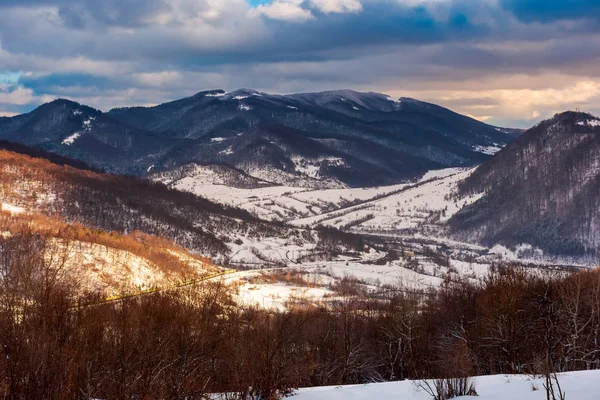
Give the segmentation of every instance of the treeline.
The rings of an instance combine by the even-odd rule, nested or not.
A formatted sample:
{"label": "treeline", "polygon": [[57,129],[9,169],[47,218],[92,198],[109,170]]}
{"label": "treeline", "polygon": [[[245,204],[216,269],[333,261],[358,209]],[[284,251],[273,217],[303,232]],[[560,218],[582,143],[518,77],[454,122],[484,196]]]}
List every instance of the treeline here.
{"label": "treeline", "polygon": [[204,399],[211,393],[226,393],[227,399],[275,399],[293,387],[347,384],[408,379],[437,378],[505,373],[543,374],[556,371],[600,368],[600,271],[591,271],[559,276],[534,274],[515,267],[498,267],[479,285],[448,281],[439,291],[423,293],[391,290],[376,300],[354,295],[320,307],[292,307],[284,313],[236,306],[230,298],[230,288],[214,283],[178,291],[149,295],[109,304],[97,304],[95,298],[77,296],[73,283],[43,256],[46,244],[41,236],[27,234],[0,239],[0,397],[10,399],[163,399]]}

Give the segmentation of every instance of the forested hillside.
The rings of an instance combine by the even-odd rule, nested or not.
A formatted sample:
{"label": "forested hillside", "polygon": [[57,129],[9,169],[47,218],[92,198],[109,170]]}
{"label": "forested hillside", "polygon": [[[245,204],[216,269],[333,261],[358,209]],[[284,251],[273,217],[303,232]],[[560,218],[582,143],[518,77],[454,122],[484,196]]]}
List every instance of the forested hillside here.
{"label": "forested hillside", "polygon": [[450,222],[453,234],[460,239],[468,241],[479,241],[485,244],[502,243],[510,245],[528,243],[550,254],[593,257],[600,245],[600,120],[592,115],[567,111],[539,124],[522,135],[490,160],[482,165],[468,178],[458,185],[462,194],[486,193],[480,200],[456,214]]}
{"label": "forested hillside", "polygon": [[363,93],[347,90],[287,95],[270,94],[248,89],[227,92],[219,90],[201,92],[193,96],[152,107],[134,107],[114,109],[106,113],[69,100],[59,99],[43,105],[28,113],[8,118],[0,118],[0,138],[44,149],[83,161],[92,166],[116,173],[144,176],[151,172],[164,172],[192,163],[207,165],[225,165],[271,183],[305,187],[335,187],[391,184],[421,175],[431,169],[474,165],[484,161],[514,138],[514,134],[432,104],[406,98],[395,100],[381,93]]}

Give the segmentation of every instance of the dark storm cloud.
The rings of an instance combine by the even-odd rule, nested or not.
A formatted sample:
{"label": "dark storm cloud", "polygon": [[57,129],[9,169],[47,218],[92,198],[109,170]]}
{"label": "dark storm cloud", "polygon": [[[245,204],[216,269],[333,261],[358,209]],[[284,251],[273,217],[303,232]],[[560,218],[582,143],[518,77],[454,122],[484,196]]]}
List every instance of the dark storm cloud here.
{"label": "dark storm cloud", "polygon": [[47,93],[52,91],[59,87],[71,87],[75,86],[84,87],[94,87],[100,89],[116,88],[108,77],[99,77],[89,74],[75,73],[71,74],[61,73],[52,73],[47,75],[43,75],[38,77],[30,76],[21,76],[18,83],[39,93]]}

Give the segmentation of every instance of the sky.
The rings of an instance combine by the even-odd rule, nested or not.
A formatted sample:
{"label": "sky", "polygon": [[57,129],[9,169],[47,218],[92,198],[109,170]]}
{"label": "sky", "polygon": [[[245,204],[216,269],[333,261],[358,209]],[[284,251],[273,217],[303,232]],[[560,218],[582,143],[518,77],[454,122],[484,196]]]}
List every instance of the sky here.
{"label": "sky", "polygon": [[114,107],[155,104],[188,96],[203,90],[249,88],[274,93],[308,92],[337,89],[382,92],[394,97],[411,97],[435,103],[494,125],[527,128],[556,113],[574,108],[600,115],[600,0],[0,0],[0,117],[27,112],[54,98],[68,98],[105,111]]}

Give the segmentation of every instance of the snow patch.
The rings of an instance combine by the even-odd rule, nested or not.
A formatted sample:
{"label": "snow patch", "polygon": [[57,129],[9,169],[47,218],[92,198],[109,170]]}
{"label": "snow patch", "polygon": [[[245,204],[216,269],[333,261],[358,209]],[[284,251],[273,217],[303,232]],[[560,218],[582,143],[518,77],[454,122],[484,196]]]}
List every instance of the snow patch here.
{"label": "snow patch", "polygon": [[313,288],[291,285],[281,282],[269,284],[253,284],[248,282],[239,286],[236,299],[239,304],[250,306],[258,306],[263,308],[284,311],[287,309],[287,305],[297,300],[309,300],[313,302],[322,302],[326,295],[331,295],[334,293],[329,290],[321,288]]}
{"label": "snow patch", "polygon": [[492,145],[494,146],[482,146],[478,145],[473,147],[474,151],[485,154],[489,155],[493,155],[497,153],[503,148],[496,144]]}
{"label": "snow patch", "polygon": [[73,144],[78,138],[80,138],[83,133],[90,132],[92,128],[92,122],[97,118],[93,117],[90,117],[90,118],[84,121],[83,122],[82,126],[83,130],[72,134],[63,139],[62,144],[65,145],[69,146]]}
{"label": "snow patch", "polygon": [[577,122],[578,125],[583,126],[587,126],[596,127],[600,126],[600,120],[596,119],[589,119],[585,120]]}
{"label": "snow patch", "polygon": [[7,203],[2,203],[0,209],[2,211],[7,212],[14,215],[22,214],[26,212],[24,208]]}
{"label": "snow patch", "polygon": [[214,137],[216,138],[211,138],[211,142],[222,142],[226,140],[226,138],[220,137]]}
{"label": "snow patch", "polygon": [[445,169],[428,171],[419,181],[424,182],[434,179],[445,178],[465,171],[469,168],[447,168]]}
{"label": "snow patch", "polygon": [[240,104],[238,108],[239,110],[244,111],[248,111],[252,110],[252,107],[244,104]]}
{"label": "snow patch", "polygon": [[229,155],[233,154],[234,153],[231,146],[229,147],[225,150],[220,151],[218,154]]}
{"label": "snow patch", "polygon": [[81,136],[81,132],[77,132],[63,139],[62,144],[70,146],[71,145]]}
{"label": "snow patch", "polygon": [[308,159],[301,157],[293,157],[292,160],[295,165],[295,170],[299,173],[307,176],[313,178],[318,178],[321,166],[344,166],[344,160],[338,157],[322,157],[315,159]]}

